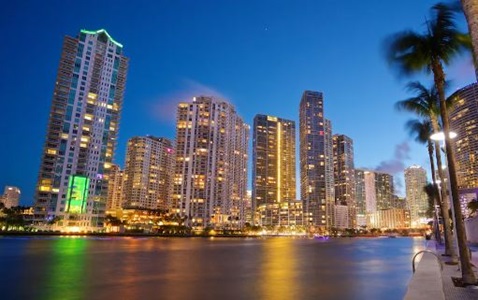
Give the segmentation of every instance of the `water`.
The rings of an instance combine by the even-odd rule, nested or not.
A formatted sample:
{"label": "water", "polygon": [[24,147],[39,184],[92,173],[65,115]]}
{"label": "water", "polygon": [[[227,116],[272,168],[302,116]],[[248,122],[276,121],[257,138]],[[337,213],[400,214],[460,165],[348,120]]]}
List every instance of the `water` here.
{"label": "water", "polygon": [[425,242],[422,238],[345,238],[322,241],[311,239],[271,238],[264,239],[222,238],[144,238],[40,237],[0,237],[0,294],[3,299],[229,299],[403,299],[411,276],[411,260],[414,253],[424,248]]}

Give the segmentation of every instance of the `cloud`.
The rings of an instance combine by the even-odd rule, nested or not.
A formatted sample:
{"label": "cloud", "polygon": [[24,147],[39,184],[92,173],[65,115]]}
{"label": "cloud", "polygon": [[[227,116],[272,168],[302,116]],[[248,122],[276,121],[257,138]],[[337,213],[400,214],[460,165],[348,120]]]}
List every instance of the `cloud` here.
{"label": "cloud", "polygon": [[161,95],[152,101],[150,112],[153,116],[153,118],[163,123],[168,123],[175,122],[176,118],[176,110],[179,102],[190,102],[194,96],[212,96],[217,98],[226,100],[230,102],[228,98],[222,93],[212,87],[203,84],[193,80],[188,79],[184,79],[179,90],[166,94]]}
{"label": "cloud", "polygon": [[403,195],[404,184],[403,183],[403,173],[406,166],[405,161],[409,159],[410,148],[409,144],[405,141],[395,146],[394,156],[391,160],[382,161],[374,170],[390,174],[394,176],[394,186],[395,194]]}
{"label": "cloud", "polygon": [[392,175],[403,172],[405,168],[405,160],[409,159],[410,147],[406,141],[395,146],[395,151],[394,156],[392,159],[380,162],[380,164],[374,169],[377,171],[392,174]]}

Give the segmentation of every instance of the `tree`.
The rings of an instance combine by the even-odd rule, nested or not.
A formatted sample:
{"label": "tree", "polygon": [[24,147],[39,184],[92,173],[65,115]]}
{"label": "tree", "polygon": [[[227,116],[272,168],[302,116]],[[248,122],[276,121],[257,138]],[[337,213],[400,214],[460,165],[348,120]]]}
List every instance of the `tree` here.
{"label": "tree", "polygon": [[[475,65],[475,69],[478,69],[478,14],[475,12],[478,8],[478,3],[474,0],[461,0],[462,7],[466,18],[470,35],[471,35],[473,47],[473,56]],[[478,72],[477,75],[478,77]]]}
{"label": "tree", "polygon": [[[430,138],[431,133],[440,131],[439,117],[440,113],[438,92],[435,85],[428,89],[419,82],[412,82],[407,85],[408,91],[413,92],[414,96],[396,103],[395,106],[398,110],[406,110],[424,118],[429,121],[423,124],[418,121],[412,121],[406,124],[411,132],[417,134],[416,140],[421,143],[427,143],[428,147],[433,183],[437,185],[436,179],[437,179],[436,173],[434,168],[432,152],[434,148],[437,166],[438,177],[442,183],[440,196],[437,200],[440,207],[444,222],[445,246],[445,254],[450,256],[452,262],[457,262],[456,253],[453,246],[453,240],[451,228],[451,221],[447,213],[449,206],[447,199],[447,189],[445,183],[445,178],[442,165],[440,146],[438,141],[434,141],[434,145]],[[449,100],[445,103],[450,107],[453,101]]]}
{"label": "tree", "polygon": [[472,201],[468,202],[467,207],[470,211],[469,217],[473,217],[476,213],[478,210],[478,200],[474,199]]}
{"label": "tree", "polygon": [[403,31],[392,37],[387,49],[389,62],[405,75],[421,72],[432,73],[440,102],[440,114],[443,128],[450,180],[452,200],[456,221],[455,225],[459,249],[463,284],[475,284],[477,280],[473,271],[466,239],[466,235],[459,201],[454,152],[449,137],[450,128],[445,95],[445,83],[446,77],[443,66],[450,64],[452,60],[465,49],[471,48],[471,40],[469,35],[462,33],[458,30],[454,20],[455,12],[450,6],[439,2],[431,8],[431,19],[426,21],[427,30],[422,34],[411,31]]}

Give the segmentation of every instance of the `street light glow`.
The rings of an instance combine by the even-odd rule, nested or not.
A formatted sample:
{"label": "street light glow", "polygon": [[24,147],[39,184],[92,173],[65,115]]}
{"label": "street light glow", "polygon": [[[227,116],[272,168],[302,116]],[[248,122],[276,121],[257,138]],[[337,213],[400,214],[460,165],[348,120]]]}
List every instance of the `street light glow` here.
{"label": "street light glow", "polygon": [[[445,138],[444,132],[442,131],[438,132],[437,132],[430,135],[430,139],[438,141],[443,141]],[[454,139],[457,135],[458,134],[450,130],[449,134],[449,138],[451,139]]]}

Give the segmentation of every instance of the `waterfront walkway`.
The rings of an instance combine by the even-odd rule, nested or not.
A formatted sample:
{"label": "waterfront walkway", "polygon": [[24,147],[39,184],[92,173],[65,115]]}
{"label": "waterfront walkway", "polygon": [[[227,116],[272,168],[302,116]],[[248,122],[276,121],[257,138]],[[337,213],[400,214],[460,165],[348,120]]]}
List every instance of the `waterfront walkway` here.
{"label": "waterfront walkway", "polygon": [[[450,259],[442,255],[444,252],[444,246],[436,244],[435,241],[427,241],[427,250],[431,251],[436,254],[424,253],[420,261],[416,263],[416,271],[413,275],[408,287],[407,293],[404,299],[409,300],[426,300],[430,299],[439,300],[459,300],[478,299],[478,286],[460,287],[456,287],[451,278],[461,278],[461,273],[459,265],[449,265],[445,263]],[[474,266],[475,273],[478,278],[478,246],[469,246],[472,253],[472,262]]]}

